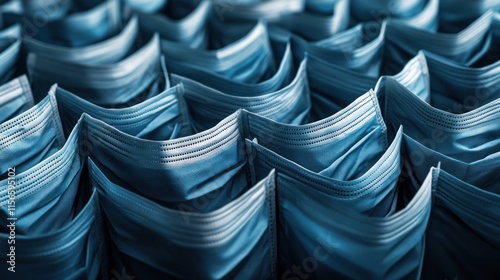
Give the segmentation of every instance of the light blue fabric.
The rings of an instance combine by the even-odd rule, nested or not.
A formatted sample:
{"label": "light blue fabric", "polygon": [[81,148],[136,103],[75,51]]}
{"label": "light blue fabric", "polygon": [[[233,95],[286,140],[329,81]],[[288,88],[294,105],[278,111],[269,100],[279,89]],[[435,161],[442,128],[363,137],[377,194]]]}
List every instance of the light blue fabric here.
{"label": "light blue fabric", "polygon": [[132,50],[135,43],[138,38],[139,28],[137,18],[133,17],[127,24],[120,33],[115,36],[109,38],[92,44],[78,47],[66,47],[44,42],[31,37],[27,37],[23,38],[25,47],[28,52],[36,54],[38,56],[53,60],[57,60],[71,63],[86,64],[104,64],[117,62],[125,57]]}
{"label": "light blue fabric", "polygon": [[[74,218],[62,227],[55,228],[49,233],[31,234],[26,236],[18,234],[16,236],[15,250],[16,258],[15,276],[24,279],[38,278],[43,279],[54,279],[58,278],[71,279],[102,279],[101,271],[106,267],[105,246],[97,192],[93,191],[84,208],[78,212]],[[9,279],[15,274],[3,268],[0,272],[1,279]],[[0,247],[1,252],[10,252],[10,245],[6,242],[1,242]],[[7,253],[0,255],[0,261],[7,263],[8,259]],[[1,240],[8,240],[8,234],[0,233]]]}
{"label": "light blue fabric", "polygon": [[[68,1],[51,0],[49,1],[43,1],[42,7],[37,7],[41,2],[37,1],[32,10],[27,16],[20,15],[20,20],[22,24],[23,37],[31,37],[40,41],[56,45],[71,47],[79,47],[95,43],[115,34],[118,32],[121,26],[120,5],[120,0],[90,1]],[[75,5],[75,10],[78,9],[76,13],[66,13],[70,11],[64,11],[64,17],[58,12],[56,12],[58,8],[63,8],[69,2],[69,5]],[[54,11],[56,15],[51,15]],[[31,3],[36,1],[30,0]]]}
{"label": "light blue fabric", "polygon": [[134,10],[143,12],[148,13],[152,13],[156,12],[160,10],[165,6],[166,6],[169,1],[167,0],[146,0],[148,1],[142,0],[123,0],[124,4],[128,6]]}
{"label": "light blue fabric", "polygon": [[439,25],[439,29],[443,32],[458,32],[465,28],[486,12],[491,9],[498,11],[500,11],[500,1],[496,0],[477,0],[473,1],[463,0],[440,0]]}
{"label": "light blue fabric", "polygon": [[21,58],[21,40],[8,37],[0,38],[0,84],[3,84],[20,74],[22,67],[20,64]]}
{"label": "light blue fabric", "polygon": [[319,176],[286,160],[253,142],[247,141],[247,145],[251,145],[251,150],[256,166],[261,167],[263,172],[270,168],[276,168],[277,176],[277,187],[279,243],[287,246],[280,246],[279,253],[282,277],[309,277],[317,279],[342,278],[398,279],[419,277],[424,250],[424,234],[430,211],[431,185],[430,179],[426,180],[411,202],[395,214],[371,217],[360,213],[372,211],[377,206],[388,211],[387,207],[395,202],[395,192],[400,170],[399,159],[399,150],[402,131],[399,131],[398,136],[378,162],[366,173],[360,177],[350,181],[337,181]]}
{"label": "light blue fabric", "polygon": [[[387,146],[386,126],[383,121],[374,92],[370,91],[360,97],[337,113],[321,120],[304,125],[297,125],[280,123],[256,114],[248,113],[244,115],[245,133],[246,138],[256,140],[258,144],[307,169],[323,176],[340,180],[350,180],[358,177],[365,173],[383,154]],[[335,150],[330,149],[334,146]]]}
{"label": "light blue fabric", "polygon": [[65,141],[60,118],[55,100],[46,97],[35,106],[21,114],[11,119],[0,124],[0,172],[2,180],[7,177],[8,168],[15,167],[18,173],[23,172],[38,164],[56,152],[64,145]]}
{"label": "light blue fabric", "polygon": [[103,108],[93,104],[59,87],[50,89],[49,95],[57,100],[59,110],[62,120],[63,127],[67,136],[70,133],[82,114],[86,113],[95,118],[101,120],[114,127],[128,134],[145,139],[156,140],[165,140],[177,138],[192,134],[188,112],[182,96],[183,92],[182,86],[176,86],[165,91],[143,102],[133,106],[124,108],[114,109]]}
{"label": "light blue fabric", "polygon": [[[153,33],[158,32],[161,39],[196,49],[201,48],[206,48],[208,43],[207,26],[207,19],[210,14],[211,8],[211,2],[206,0],[195,3],[198,1],[174,0],[169,0],[172,2],[181,10],[179,6],[185,5],[190,9],[189,13],[181,18],[172,18],[162,14],[138,13],[141,29],[147,33]],[[173,12],[175,11],[167,10]]]}
{"label": "light blue fabric", "polygon": [[157,94],[170,86],[160,58],[159,39],[156,34],[137,51],[116,63],[89,65],[84,65],[49,59],[31,53],[28,57],[28,70],[36,100],[45,96],[50,86],[55,83],[69,91],[76,94],[86,100],[95,104],[110,107],[130,106]]}
{"label": "light blue fabric", "polygon": [[[193,213],[182,208],[176,209],[166,208],[109,181],[93,162],[89,161],[90,171],[93,184],[99,191],[101,204],[107,219],[110,235],[122,261],[127,264],[124,268],[128,275],[141,277],[146,275],[151,279],[275,279],[276,248],[274,171],[253,186],[249,185],[249,189],[240,196],[210,212],[202,213]],[[224,193],[213,193],[205,203],[209,203]],[[196,259],[196,270],[192,265]]]}
{"label": "light blue fabric", "polygon": [[85,136],[82,140],[90,157],[101,170],[112,182],[169,208],[177,209],[182,206],[196,208],[197,203],[209,198],[215,192],[220,194],[208,205],[198,211],[209,212],[225,205],[243,193],[247,187],[246,170],[245,165],[247,161],[244,150],[244,142],[240,130],[240,113],[236,112],[222,121],[214,127],[194,135],[171,140],[155,141],[141,139],[127,134],[85,114],[83,116],[86,126]]}
{"label": "light blue fabric", "polygon": [[265,92],[256,96],[239,96],[217,91],[194,81],[174,75],[172,75],[172,83],[182,83],[185,90],[184,95],[192,117],[192,121],[195,131],[201,131],[210,128],[223,119],[237,110],[241,108],[254,112],[281,122],[293,124],[301,124],[307,122],[310,108],[310,100],[306,69],[307,60],[303,60],[298,68],[296,76],[292,82],[279,90],[272,92]]}
{"label": "light blue fabric", "polygon": [[258,23],[251,31],[237,41],[216,50],[201,50],[186,48],[185,46],[170,42],[165,40],[161,40],[161,45],[162,51],[165,55],[168,68],[170,72],[181,75],[188,74],[192,68],[202,68],[227,77],[236,81],[253,83],[258,81],[269,72],[275,72],[275,66],[271,63],[274,61],[267,31],[263,23]]}
{"label": "light blue fabric", "polygon": [[218,91],[232,95],[245,97],[257,96],[280,90],[290,83],[293,79],[294,63],[290,46],[288,43],[283,43],[276,41],[271,41],[275,59],[281,57],[281,60],[275,63],[279,65],[277,70],[271,77],[262,80],[256,83],[251,83],[239,82],[222,75],[208,71],[202,68],[193,68],[188,72],[184,73],[185,77],[189,78]]}
{"label": "light blue fabric", "polygon": [[23,75],[0,86],[0,124],[8,120],[13,118],[34,106],[33,94],[32,94],[30,86],[26,76]]}
{"label": "light blue fabric", "polygon": [[451,59],[459,63],[469,66],[488,54],[488,50],[492,40],[493,12],[487,12],[467,27],[458,33],[450,34],[437,33],[419,29],[402,24],[393,23],[389,22],[386,32],[386,43],[385,54],[386,58],[383,66],[384,74],[396,74],[410,58],[417,54],[418,50],[425,50]]}

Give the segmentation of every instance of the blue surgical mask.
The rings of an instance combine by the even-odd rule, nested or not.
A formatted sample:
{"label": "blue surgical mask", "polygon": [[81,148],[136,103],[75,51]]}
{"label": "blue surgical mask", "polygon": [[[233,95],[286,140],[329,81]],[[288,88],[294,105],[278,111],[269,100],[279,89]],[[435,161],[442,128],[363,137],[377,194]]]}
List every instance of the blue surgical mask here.
{"label": "blue surgical mask", "polygon": [[[80,174],[83,166],[84,156],[79,149],[80,126],[77,126],[62,148],[24,170],[15,164],[11,164],[15,174],[15,215],[20,218],[16,221],[16,234],[28,236],[35,236],[51,232],[63,227],[72,220],[75,214],[78,199],[77,195],[80,181]],[[11,199],[8,178],[0,181],[0,194],[1,216],[6,219],[11,211],[6,207]],[[44,139],[30,139],[34,145],[29,149],[34,149]],[[2,228],[2,232],[7,232]]]}
{"label": "blue surgical mask", "polygon": [[486,279],[498,274],[499,270],[498,265],[500,261],[500,207],[500,186],[496,177],[496,192],[489,192],[459,179],[444,170],[440,170],[433,175],[433,202],[431,215],[426,232],[425,249],[425,255],[423,263],[422,279],[450,279],[456,277],[471,279]]}
{"label": "blue surgical mask", "polygon": [[431,205],[431,179],[427,179],[410,202],[394,215],[396,200],[396,186],[400,171],[399,150],[402,131],[400,130],[397,137],[378,162],[371,167],[369,171],[354,180],[340,181],[325,178],[288,161],[253,142],[247,140],[247,145],[251,148],[254,164],[261,169],[259,174],[264,174],[270,168],[276,168],[278,230],[279,245],[281,274],[282,278],[299,277],[310,277],[315,279],[342,278],[364,279],[405,278],[419,278],[424,250],[424,235]]}
{"label": "blue surgical mask", "polygon": [[423,101],[395,80],[388,78],[385,84],[385,105],[385,119],[390,132],[394,133],[400,125],[403,125],[408,136],[430,148],[454,158],[468,162],[483,158],[498,151],[500,135],[500,99],[496,99],[474,110],[461,114],[455,114],[438,109]]}
{"label": "blue surgical mask", "polygon": [[[119,271],[126,271],[126,275],[141,277],[145,275],[155,279],[272,279],[276,279],[276,249],[274,171],[239,196],[208,213],[194,213],[181,209],[166,208],[142,196],[111,182],[93,162],[89,160],[91,179],[95,187],[99,190],[101,205],[106,217],[112,244],[117,249],[116,253],[120,261],[112,264]],[[207,205],[215,201],[223,193],[214,193],[207,201]],[[149,238],[136,239],[139,234]],[[193,269],[193,259],[196,259],[196,269]],[[169,185],[168,179],[164,184]]]}
{"label": "blue surgical mask", "polygon": [[29,83],[25,75],[23,75],[1,86],[0,87],[0,124],[6,121],[15,117],[34,106],[34,102],[33,97]]}
{"label": "blue surgical mask", "polygon": [[182,206],[189,207],[207,199],[215,192],[221,193],[210,205],[202,210],[206,212],[214,210],[226,204],[242,194],[247,186],[246,181],[246,155],[243,147],[244,143],[240,130],[240,113],[236,112],[212,128],[194,135],[171,140],[157,141],[145,140],[126,134],[115,128],[84,113],[84,119],[86,124],[84,142],[91,158],[111,181],[129,190],[170,208],[178,209]]}
{"label": "blue surgical mask", "polygon": [[73,1],[69,0],[48,0],[43,2],[35,0],[22,0],[18,2],[20,2],[22,10],[20,11],[23,15],[33,19],[38,18],[39,21],[55,20],[64,17],[71,9]]}
{"label": "blue surgical mask", "polygon": [[167,4],[168,0],[156,0],[150,1],[138,0],[124,0],[125,5],[135,11],[138,11],[146,13],[154,13],[159,11],[160,10]]}
{"label": "blue surgical mask", "polygon": [[350,29],[326,39],[312,43],[307,42],[301,38],[296,36],[292,37],[292,45],[294,53],[306,53],[310,56],[325,60],[329,62],[348,69],[354,70],[359,73],[374,77],[379,75],[380,67],[383,55],[384,39],[386,24],[378,25],[376,30],[369,29],[369,25],[360,24]]}
{"label": "blue surgical mask", "polygon": [[60,119],[57,108],[57,105],[53,99],[46,97],[35,106],[21,114],[11,119],[0,124],[0,173],[3,179],[7,177],[8,168],[15,167],[17,173],[23,172],[38,164],[59,150],[64,145],[65,140]]}
{"label": "blue surgical mask", "polygon": [[271,1],[249,0],[235,0],[231,1],[223,0],[215,0],[213,4],[214,12],[215,17],[220,21],[238,22],[243,21],[266,20],[270,21],[279,19],[285,16],[303,11],[305,7],[304,0],[283,0]]}
{"label": "blue surgical mask", "polygon": [[[276,122],[256,114],[249,113],[245,114],[246,118],[243,122],[246,126],[246,139],[256,139],[258,144],[303,167],[324,176],[341,180],[350,180],[358,177],[365,173],[380,158],[387,148],[386,128],[379,109],[376,95],[372,90],[357,99],[345,108],[327,118],[305,125],[293,125]],[[330,148],[335,145],[334,151]]]}
{"label": "blue surgical mask", "polygon": [[489,41],[491,41],[491,34],[490,30],[493,13],[487,12],[466,28],[459,33],[453,34],[443,34],[415,28],[407,25],[395,23],[389,23],[386,32],[386,37],[385,58],[383,68],[385,74],[392,74],[397,73],[410,58],[417,54],[419,50],[425,50],[451,59],[459,63],[466,65],[470,65],[474,63],[486,54],[488,49]]}
{"label": "blue surgical mask", "polygon": [[48,59],[62,61],[70,63],[87,64],[104,64],[117,62],[127,56],[133,48],[139,33],[139,27],[137,18],[133,17],[127,24],[119,34],[102,41],[89,45],[78,47],[66,47],[44,42],[31,37],[23,37],[25,46],[28,52],[36,54],[38,56],[42,56]]}
{"label": "blue surgical mask", "polygon": [[193,68],[188,72],[185,73],[186,77],[218,91],[232,95],[244,97],[245,96],[258,96],[279,90],[289,84],[293,78],[294,62],[292,56],[291,49],[289,44],[282,44],[278,42],[272,42],[273,50],[276,49],[274,57],[281,57],[277,71],[272,76],[257,83],[251,83],[239,82],[222,75],[199,68]]}
{"label": "blue surgical mask", "polygon": [[186,48],[186,46],[181,45],[164,40],[161,41],[162,51],[165,55],[169,71],[181,75],[188,75],[192,68],[203,68],[227,77],[236,81],[252,83],[257,82],[270,72],[275,72],[275,66],[270,62],[274,61],[266,28],[263,23],[258,23],[249,33],[235,42],[224,47],[214,50],[201,50]]}
{"label": "blue surgical mask", "polygon": [[189,115],[182,96],[184,90],[182,86],[177,86],[167,90],[162,93],[134,106],[117,109],[110,109],[101,107],[93,104],[59,87],[53,89],[48,93],[56,99],[63,122],[63,126],[66,134],[69,134],[84,112],[95,118],[101,120],[110,125],[128,134],[145,139],[156,140],[165,140],[172,139],[192,134],[189,122]]}
{"label": "blue surgical mask", "polygon": [[207,47],[208,40],[207,27],[206,25],[207,19],[210,14],[211,3],[206,0],[195,3],[198,1],[192,1],[180,0],[174,1],[170,0],[169,2],[174,2],[175,6],[175,10],[181,9],[183,5],[188,6],[191,10],[187,15],[183,15],[180,19],[174,19],[161,14],[138,13],[141,30],[148,33],[153,33],[158,32],[162,40],[164,40],[191,48],[196,49],[202,49]]}
{"label": "blue surgical mask", "polygon": [[[368,90],[377,84],[377,78],[359,74],[359,73],[343,68],[311,56],[308,60],[308,70],[311,74],[309,78],[313,106],[311,112],[311,119],[318,120],[325,118],[339,111],[348,105],[361,95],[361,93]],[[400,73],[397,74],[393,77],[420,98],[428,102],[430,98],[429,78],[427,66],[424,54],[420,53],[407,63]]]}
{"label": "blue surgical mask", "polygon": [[417,28],[433,31],[437,28],[438,18],[437,19],[439,4],[439,0],[398,0],[394,1],[388,0],[381,0],[366,2],[361,1],[363,0],[351,0],[351,13],[354,19],[359,22],[370,22],[369,25],[379,23],[385,19],[389,19],[395,23],[400,24],[407,24]]}
{"label": "blue surgical mask", "polygon": [[474,1],[462,0],[440,0],[439,24],[439,28],[442,32],[453,33],[461,31],[486,12],[491,9],[498,11],[500,10],[500,2],[488,0],[478,0]]}
{"label": "blue surgical mask", "polygon": [[[53,60],[32,54],[28,55],[28,69],[36,100],[45,96],[50,86],[55,83],[67,90],[94,104],[110,107],[131,106],[157,94],[164,90],[164,86],[168,88],[169,84],[165,69],[161,67],[159,39],[156,34],[147,43],[134,53],[116,63],[93,65],[83,65]],[[167,83],[160,88],[159,84]]]}
{"label": "blue surgical mask", "polygon": [[295,78],[290,84],[283,88],[273,92],[265,93],[255,96],[239,96],[221,92],[215,90],[189,79],[172,75],[173,83],[182,83],[185,89],[185,96],[192,118],[193,125],[196,131],[201,131],[209,128],[237,110],[241,108],[257,113],[263,116],[268,117],[280,122],[295,124],[301,124],[307,122],[308,115],[310,110],[309,89],[307,81],[306,68],[306,60],[303,60],[298,70]]}
{"label": "blue surgical mask", "polygon": [[[290,31],[307,40],[312,41],[316,41],[324,39],[344,30],[348,27],[349,21],[349,0],[339,0],[334,2],[330,1],[329,5],[331,9],[316,9],[308,10],[306,4],[306,9],[299,13],[294,13],[286,14],[271,22]],[[314,33],[310,31],[314,29]]]}
{"label": "blue surgical mask", "polygon": [[[66,14],[62,17],[57,16],[55,19],[44,17],[45,13],[44,11],[49,10],[53,7],[57,7],[61,3],[47,3],[48,7],[40,9],[35,7],[36,12],[32,15],[22,16],[20,20],[23,24],[23,37],[31,37],[42,42],[69,47],[79,47],[95,43],[105,39],[117,33],[121,26],[120,7],[120,0],[108,0],[104,1],[93,1],[87,2],[83,1],[74,3],[81,10],[75,13]],[[37,13],[41,13],[40,18]],[[66,3],[71,1],[63,1]]]}
{"label": "blue surgical mask", "polygon": [[[9,254],[11,246],[15,246],[15,276],[24,279],[31,279],[35,278],[52,279],[62,278],[67,279],[103,279],[100,273],[106,266],[107,260],[105,255],[106,249],[104,242],[104,236],[97,191],[93,191],[84,208],[78,212],[62,226],[52,224],[51,232],[42,232],[38,234],[32,232],[22,235],[18,232],[15,237],[15,243],[8,244],[10,234],[0,232],[0,238],[5,241],[0,244],[0,250],[7,253],[0,255],[0,261],[8,264],[10,260]],[[1,279],[10,279],[13,273],[5,268],[0,273]],[[20,215],[15,225],[28,217]],[[38,203],[40,196],[30,200]],[[63,213],[56,212],[51,215],[56,217]],[[47,217],[39,216],[47,224]],[[52,166],[50,170],[56,170]]]}
{"label": "blue surgical mask", "polygon": [[21,40],[12,38],[1,38],[0,41],[0,84],[3,84],[12,79],[18,75],[22,72],[22,65],[20,65],[21,57]]}

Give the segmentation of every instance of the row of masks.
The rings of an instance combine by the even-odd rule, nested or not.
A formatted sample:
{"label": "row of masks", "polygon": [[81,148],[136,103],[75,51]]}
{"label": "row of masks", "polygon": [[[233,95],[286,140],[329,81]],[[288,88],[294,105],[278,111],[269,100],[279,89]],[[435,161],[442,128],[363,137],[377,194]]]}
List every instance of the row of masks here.
{"label": "row of masks", "polygon": [[[497,272],[499,188],[497,182],[499,124],[498,73],[493,66],[473,70],[420,52],[398,75],[379,78],[373,90],[338,104],[336,112],[314,122],[281,120],[276,114],[265,117],[242,109],[225,117],[211,127],[195,134],[189,119],[182,112],[191,111],[189,95],[195,96],[194,82],[178,76],[180,83],[158,95],[153,103],[146,101],[128,108],[110,109],[97,106],[55,85],[35,107],[25,76],[3,86],[1,96],[13,96],[2,107],[18,106],[1,126],[3,163],[2,206],[8,204],[8,169],[15,165],[17,176],[17,212],[21,218],[16,224],[16,231],[27,248],[19,248],[18,257],[31,260],[18,270],[33,275],[48,275],[41,271],[50,266],[68,276],[94,278],[99,271],[113,275],[119,273],[137,276],[152,275],[156,278],[242,278],[305,277],[389,278],[450,277],[456,275],[485,278]],[[299,119],[316,106],[303,107],[305,99],[290,105],[291,96],[284,91],[284,98],[274,97],[269,110],[284,104],[297,110],[287,113]],[[449,87],[462,90],[462,101],[450,95]],[[104,225],[95,205],[100,205],[106,221]],[[304,60],[298,70],[306,72],[309,61]],[[308,81],[295,79],[290,84],[305,84],[309,90]],[[316,86],[334,81],[316,79]],[[73,246],[67,249],[65,240],[74,239]],[[193,258],[199,264],[195,272],[191,265]],[[46,252],[58,251],[61,255],[42,254]],[[205,86],[205,93],[216,91]],[[322,60],[317,65],[327,66]]]}
{"label": "row of masks", "polygon": [[[5,27],[0,37],[4,42],[0,56],[9,61],[2,65],[3,71],[0,76],[3,83],[24,72],[28,73],[33,81],[37,101],[41,100],[52,84],[56,82],[96,104],[111,106],[130,105],[160,92],[150,79],[163,70],[157,56],[165,55],[166,67],[173,73],[203,81],[212,79],[213,75],[221,75],[237,82],[256,83],[267,79],[277,72],[280,56],[280,48],[272,41],[289,40],[296,55],[309,54],[362,74],[376,78],[381,74],[396,74],[421,48],[469,66],[480,67],[497,60],[499,16],[491,11],[483,14],[456,33],[447,34],[436,32],[438,9],[439,4],[437,0],[425,1],[422,11],[411,18],[411,22],[401,23],[401,16],[373,21],[364,21],[350,28],[345,24],[318,38],[309,38],[295,28],[318,29],[322,27],[299,24],[295,18],[286,24],[276,24],[272,21],[256,23],[226,22],[216,19],[210,2],[184,1],[171,1],[178,9],[169,9],[167,14],[134,13],[127,17],[122,16],[119,0],[110,0],[97,3],[75,1],[62,18],[53,18],[22,16],[23,8],[15,9],[5,3],[3,20]],[[305,4],[306,10],[321,11],[328,5],[347,6],[340,1],[320,4],[313,1]],[[242,7],[252,7],[261,12],[257,5],[237,5],[228,10],[236,13]],[[25,57],[20,46],[24,46],[29,55]],[[279,1],[270,1],[267,5],[278,5]],[[288,14],[294,18],[303,14]],[[344,15],[349,13],[341,12],[334,15]],[[61,5],[72,1],[61,1]],[[492,6],[482,5],[483,9]],[[136,65],[139,60],[145,63]],[[428,17],[427,10],[433,15]],[[321,21],[311,20],[316,24]],[[116,84],[129,85],[120,87]]]}

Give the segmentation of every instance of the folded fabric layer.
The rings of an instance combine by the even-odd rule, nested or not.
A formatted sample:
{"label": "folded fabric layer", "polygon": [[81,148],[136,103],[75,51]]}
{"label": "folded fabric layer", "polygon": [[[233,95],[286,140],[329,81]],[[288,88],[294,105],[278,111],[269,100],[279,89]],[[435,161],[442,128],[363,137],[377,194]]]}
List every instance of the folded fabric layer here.
{"label": "folded fabric layer", "polygon": [[33,54],[28,55],[28,71],[31,79],[36,100],[45,96],[50,86],[57,82],[60,86],[90,102],[98,105],[110,107],[130,106],[156,95],[169,87],[168,77],[160,59],[159,38],[155,35],[137,51],[116,63],[89,65],[84,65],[55,60]]}
{"label": "folded fabric layer", "polygon": [[247,139],[253,139],[260,145],[303,167],[326,177],[342,180],[351,180],[364,174],[382,155],[387,147],[386,128],[379,109],[377,99],[374,93],[370,91],[357,99],[351,104],[334,115],[316,122],[304,125],[292,125],[279,123],[253,113],[244,114],[245,133]]}
{"label": "folded fabric layer", "polygon": [[[339,111],[350,104],[364,92],[376,86],[378,79],[352,71],[344,69],[321,59],[311,56],[308,60],[308,70],[311,74],[309,80],[311,90],[312,106],[310,119],[315,120],[319,120],[327,117]],[[429,103],[430,96],[429,79],[427,66],[424,54],[420,52],[416,57],[409,61],[401,71],[392,77],[412,91],[415,95]]]}
{"label": "folded fabric layer", "polygon": [[495,0],[477,0],[473,1],[463,0],[440,0],[439,10],[440,8],[439,17],[439,27],[440,31],[449,33],[450,32],[458,32],[465,28],[486,12],[491,9],[498,11],[500,11],[500,2]]}
{"label": "folded fabric layer", "polygon": [[375,77],[379,75],[380,67],[382,60],[386,25],[384,22],[377,31],[366,29],[370,26],[360,24],[350,29],[320,41],[309,43],[299,37],[295,36],[291,37],[293,54],[300,56],[306,52],[308,56],[319,58],[343,68],[354,70],[359,73]]}
{"label": "folded fabric layer", "polygon": [[391,78],[387,78],[385,85],[385,103],[381,106],[385,106],[385,119],[390,133],[394,134],[401,124],[405,127],[406,134],[415,140],[434,150],[465,162],[469,162],[484,158],[499,151],[500,143],[500,99],[496,99],[480,107],[463,114],[454,114],[433,107],[416,96],[403,86]]}
{"label": "folded fabric layer", "polygon": [[[246,180],[247,173],[245,165],[246,161],[243,138],[240,131],[240,113],[236,112],[222,121],[214,127],[194,135],[171,140],[155,141],[141,139],[127,134],[103,122],[84,114],[86,129],[85,145],[93,161],[111,181],[131,191],[141,195],[169,208],[176,209],[189,206],[201,212],[208,212],[221,207],[242,194],[247,187]],[[202,207],[198,207],[200,202],[210,197],[215,192],[221,194]]]}
{"label": "folded fabric layer", "polygon": [[354,20],[358,22],[369,22],[370,26],[377,22],[380,23],[385,20],[388,19],[395,23],[409,25],[418,28],[433,31],[437,30],[438,20],[439,0],[412,0],[408,1],[400,0],[393,1],[385,0],[378,0],[369,2],[358,0],[351,0],[351,14]]}
{"label": "folded fabric layer", "polygon": [[383,217],[370,217],[359,213],[368,211],[376,205],[395,202],[394,192],[400,170],[399,163],[399,149],[402,131],[399,136],[391,145],[380,161],[361,177],[351,181],[342,181],[328,180],[289,162],[254,142],[247,140],[256,165],[264,172],[270,168],[276,168],[277,178],[279,244],[286,244],[279,247],[279,255],[283,278],[299,275],[322,279],[333,277],[352,278],[372,278],[376,279],[395,278],[419,278],[424,250],[424,233],[431,206],[431,180],[427,179],[410,203],[397,213]]}
{"label": "folded fabric layer", "polygon": [[143,0],[124,0],[123,2],[129,7],[134,10],[146,13],[153,13],[157,12],[163,8],[169,1],[167,0],[149,0],[147,1]]}
{"label": "folded fabric layer", "polygon": [[28,36],[23,38],[23,42],[28,52],[36,54],[38,56],[53,60],[57,60],[70,63],[87,64],[100,64],[113,63],[119,61],[129,54],[138,38],[139,34],[139,28],[137,18],[133,17],[127,24],[120,33],[105,40],[78,47],[71,47],[61,46],[51,43],[47,43]]}
{"label": "folded fabric layer", "polygon": [[52,155],[64,145],[65,141],[60,118],[55,101],[47,97],[39,103],[23,113],[11,119],[0,124],[0,156],[2,160],[0,162],[0,178],[5,179],[7,176],[8,168],[16,168],[17,173],[26,171]]}
{"label": "folded fabric layer", "polygon": [[34,101],[30,86],[26,76],[23,75],[0,86],[0,124],[19,115],[34,106]]}
{"label": "folded fabric layer", "polygon": [[[201,1],[170,0],[169,5],[175,6],[176,9],[167,6],[162,14],[139,13],[139,19],[142,31],[152,34],[158,32],[161,39],[196,49],[206,48],[208,43],[207,26],[207,19],[210,14],[211,2],[207,0]],[[176,14],[168,14],[179,10],[183,10],[183,8],[188,10],[188,14],[184,14],[180,17]]]}
{"label": "folded fabric layer", "polygon": [[[179,210],[166,208],[113,183],[90,161],[90,172],[94,186],[99,190],[101,204],[107,219],[111,240],[118,250],[119,257],[126,265],[122,268],[130,275],[146,275],[153,279],[275,279],[276,262],[275,199],[274,171],[240,196],[216,209],[206,213],[193,213],[181,208]],[[213,193],[209,200],[219,199],[224,193]],[[137,236],[148,236],[138,240]],[[196,262],[196,269],[191,265]]]}
{"label": "folded fabric layer", "polygon": [[293,81],[284,87],[276,91],[265,93],[255,96],[239,96],[217,91],[192,80],[174,75],[172,75],[172,83],[181,83],[185,90],[184,95],[192,117],[192,121],[195,131],[201,131],[210,128],[220,121],[240,108],[268,117],[280,122],[295,124],[301,124],[307,122],[310,106],[309,90],[307,80],[306,68],[307,60],[303,60],[298,68],[297,73]]}
{"label": "folded fabric layer", "polygon": [[[87,1],[66,1],[52,0],[44,2],[40,7],[39,1],[27,0],[33,4],[32,14],[23,15],[19,15],[19,20],[22,24],[23,37],[31,37],[42,42],[69,47],[79,47],[95,43],[104,39],[117,33],[121,26],[120,0],[107,0],[103,1],[99,0]],[[72,10],[76,10],[76,12],[62,15],[56,15],[52,16],[51,14],[61,8],[61,5],[67,5],[69,4]]]}
{"label": "folded fabric layer", "polygon": [[386,74],[394,74],[402,68],[406,62],[420,50],[426,50],[435,54],[449,58],[459,63],[469,66],[483,57],[488,56],[488,51],[492,38],[492,27],[496,27],[492,23],[494,14],[491,12],[487,12],[460,32],[452,34],[436,33],[411,27],[406,25],[394,23],[389,23],[386,32],[386,41],[387,45],[385,49],[387,58],[384,62],[383,69]]}
{"label": "folded fabric layer", "polygon": [[[15,236],[16,243],[0,242],[0,250],[7,253],[1,255],[0,260],[5,263],[9,263],[10,257],[6,254],[12,254],[10,249],[15,246],[15,256],[16,264],[14,269],[16,277],[20,277],[24,279],[36,278],[47,279],[63,278],[68,279],[102,279],[100,272],[106,268],[105,246],[97,192],[93,191],[84,208],[79,211],[71,221],[49,233],[32,234],[24,236],[19,234]],[[13,272],[3,268],[0,273],[1,279],[11,279]],[[0,239],[9,240],[10,233],[0,233]]]}
{"label": "folded fabric layer", "polygon": [[[77,196],[79,190],[80,176],[84,161],[84,156],[79,149],[80,126],[77,126],[62,148],[39,162],[35,162],[29,169],[22,170],[15,165],[11,167],[16,175],[14,179],[15,185],[13,189],[8,179],[0,181],[0,204],[1,208],[0,215],[5,219],[11,216],[20,217],[15,222],[15,232],[26,237],[34,237],[56,231],[70,223],[77,212],[81,197]],[[9,228],[2,228],[1,232],[7,233]],[[42,138],[36,144],[31,146],[38,146]],[[14,205],[8,201],[15,201]]]}
{"label": "folded fabric layer", "polygon": [[53,87],[49,93],[49,95],[57,100],[59,111],[61,115],[63,127],[66,135],[71,132],[82,114],[86,113],[93,117],[102,121],[126,133],[143,139],[158,140],[165,140],[177,138],[192,134],[189,121],[189,115],[185,104],[182,98],[183,90],[182,86],[175,86],[139,104],[129,107],[117,109],[104,108],[89,102],[59,87]]}
{"label": "folded fabric layer", "polygon": [[271,44],[275,58],[281,58],[281,60],[275,63],[279,65],[277,70],[271,77],[262,80],[256,83],[249,83],[236,81],[227,77],[207,70],[202,68],[192,68],[189,72],[185,72],[184,76],[218,91],[232,95],[246,97],[263,95],[272,92],[277,91],[283,88],[292,81],[293,77],[294,63],[291,50],[289,43],[283,43],[276,41],[271,41]]}
{"label": "folded fabric layer", "polygon": [[198,50],[164,40],[161,40],[161,51],[165,54],[168,68],[173,73],[181,75],[188,75],[192,68],[203,68],[209,71],[223,75],[236,81],[253,83],[258,81],[268,73],[275,73],[275,67],[272,63],[273,59],[267,30],[262,23],[258,23],[252,30],[243,37],[232,43],[216,50]]}
{"label": "folded fabric layer", "polygon": [[21,54],[21,40],[14,38],[7,37],[3,38],[0,38],[0,84],[3,84],[17,76],[21,74],[23,67],[20,62],[22,61]]}

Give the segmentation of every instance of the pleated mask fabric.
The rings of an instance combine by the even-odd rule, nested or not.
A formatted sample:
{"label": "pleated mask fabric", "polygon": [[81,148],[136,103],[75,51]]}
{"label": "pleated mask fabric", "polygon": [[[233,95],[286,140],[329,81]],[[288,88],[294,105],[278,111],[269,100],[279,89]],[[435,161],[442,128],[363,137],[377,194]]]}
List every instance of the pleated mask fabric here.
{"label": "pleated mask fabric", "polygon": [[[195,213],[179,209],[166,208],[109,181],[96,165],[90,161],[90,172],[94,186],[99,190],[101,204],[107,219],[112,242],[119,250],[120,259],[125,263],[123,267],[128,275],[146,275],[155,279],[274,279],[276,259],[275,200],[274,171],[253,186],[249,186],[248,190],[240,196],[210,212],[202,213]],[[137,241],[135,234],[145,234],[149,237]],[[194,270],[191,265],[194,260],[198,267]],[[213,194],[212,199],[224,194]],[[211,203],[210,198],[206,203]]]}
{"label": "pleated mask fabric", "polygon": [[8,120],[13,118],[29,109],[34,106],[34,101],[30,86],[26,76],[23,75],[0,86],[0,124]]}

